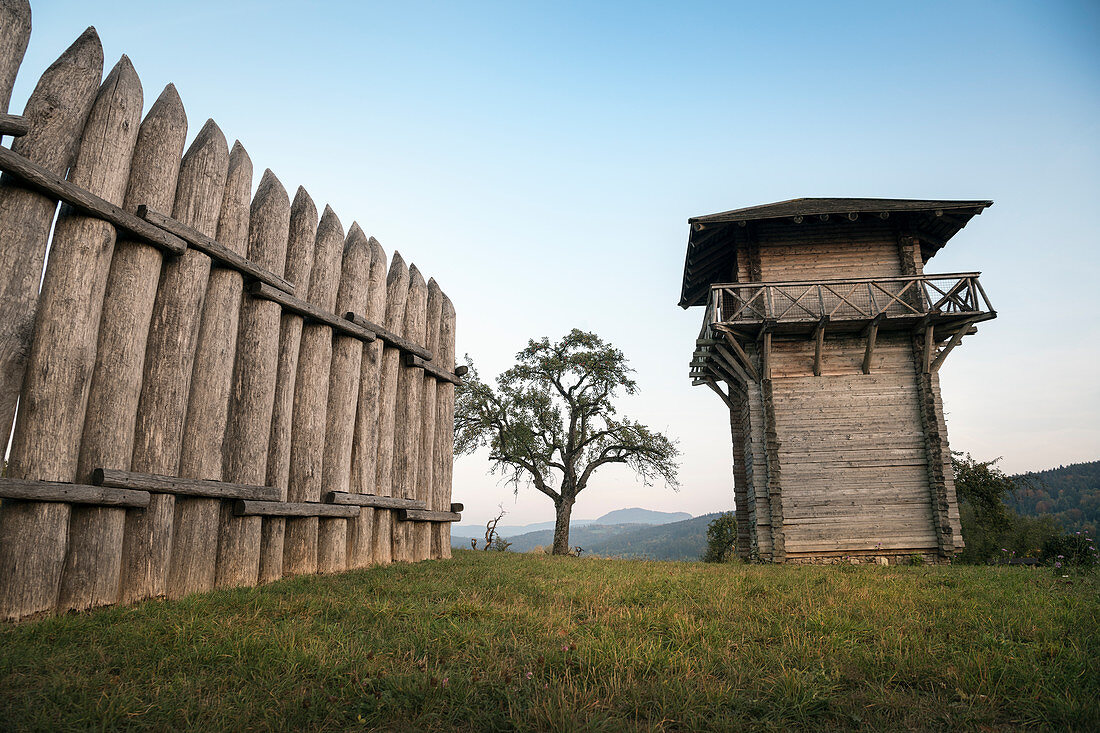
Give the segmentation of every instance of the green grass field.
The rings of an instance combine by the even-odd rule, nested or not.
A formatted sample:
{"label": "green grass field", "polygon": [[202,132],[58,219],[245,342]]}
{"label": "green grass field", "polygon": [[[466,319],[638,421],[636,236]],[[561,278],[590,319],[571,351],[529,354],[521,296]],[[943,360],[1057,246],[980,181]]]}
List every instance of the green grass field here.
{"label": "green grass field", "polygon": [[201,595],[178,602],[154,602],[0,628],[0,729],[53,729],[600,730],[707,730],[816,728],[916,729],[1029,727],[1090,730],[1100,729],[1100,579],[1094,574],[1062,578],[1049,570],[973,567],[781,567],[638,562],[459,551],[452,561],[399,565],[336,576],[299,578],[261,588]]}

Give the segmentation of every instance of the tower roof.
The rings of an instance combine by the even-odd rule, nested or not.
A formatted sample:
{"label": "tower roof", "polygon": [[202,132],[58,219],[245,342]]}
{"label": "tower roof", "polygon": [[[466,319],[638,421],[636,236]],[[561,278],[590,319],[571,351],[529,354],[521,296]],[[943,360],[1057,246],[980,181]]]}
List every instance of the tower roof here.
{"label": "tower roof", "polygon": [[[680,303],[681,307],[704,304],[710,283],[727,280],[732,269],[735,233],[753,222],[787,220],[793,227],[805,223],[832,221],[852,222],[871,217],[878,219],[892,219],[898,226],[921,239],[922,258],[927,261],[975,215],[979,214],[994,202],[986,200],[921,200],[865,198],[800,198],[789,200],[689,218],[689,236]],[[795,229],[791,238],[798,236]]]}

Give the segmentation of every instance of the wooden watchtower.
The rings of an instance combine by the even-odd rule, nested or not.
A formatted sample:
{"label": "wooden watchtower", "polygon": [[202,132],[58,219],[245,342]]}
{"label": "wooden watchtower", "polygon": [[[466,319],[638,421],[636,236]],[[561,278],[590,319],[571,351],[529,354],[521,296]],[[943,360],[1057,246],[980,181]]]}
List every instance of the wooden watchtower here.
{"label": "wooden watchtower", "polygon": [[693,384],[711,387],[731,411],[738,556],[776,562],[834,562],[841,556],[869,561],[919,555],[931,562],[948,561],[963,545],[937,372],[948,354],[977,323],[996,317],[975,273],[925,274],[923,265],[972,218],[993,202],[837,198],[794,200],[691,218],[680,307],[706,306],[691,368]]}

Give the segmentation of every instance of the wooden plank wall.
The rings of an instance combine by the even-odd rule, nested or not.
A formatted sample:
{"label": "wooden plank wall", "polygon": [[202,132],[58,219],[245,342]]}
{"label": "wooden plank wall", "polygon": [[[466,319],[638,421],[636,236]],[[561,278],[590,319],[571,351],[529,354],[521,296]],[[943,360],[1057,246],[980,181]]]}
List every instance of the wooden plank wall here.
{"label": "wooden plank wall", "polygon": [[[754,233],[760,250],[761,281],[787,281],[900,276],[904,274],[899,259],[896,239],[890,221],[860,221],[845,223],[832,222],[793,224],[763,222],[756,227]],[[796,232],[797,240],[791,241]]]}
{"label": "wooden plank wall", "polygon": [[787,553],[882,549],[926,552],[938,549],[930,499],[926,446],[919,405],[917,377],[909,336],[882,334],[876,348],[871,375],[861,374],[863,340],[856,337],[825,339],[822,377],[813,377],[814,344],[806,340],[773,343],[773,388],[783,485],[782,500]]}

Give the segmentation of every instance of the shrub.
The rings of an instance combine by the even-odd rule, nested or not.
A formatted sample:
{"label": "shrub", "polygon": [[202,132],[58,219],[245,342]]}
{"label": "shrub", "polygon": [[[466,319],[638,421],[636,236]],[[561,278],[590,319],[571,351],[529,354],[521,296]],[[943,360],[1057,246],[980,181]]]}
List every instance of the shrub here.
{"label": "shrub", "polygon": [[701,559],[706,562],[728,562],[735,559],[737,530],[735,517],[733,512],[725,512],[710,522],[707,528],[707,546]]}
{"label": "shrub", "polygon": [[1093,539],[1087,531],[1051,537],[1043,544],[1041,557],[1043,561],[1058,567],[1066,566],[1089,567],[1100,565],[1100,552],[1096,547]]}

